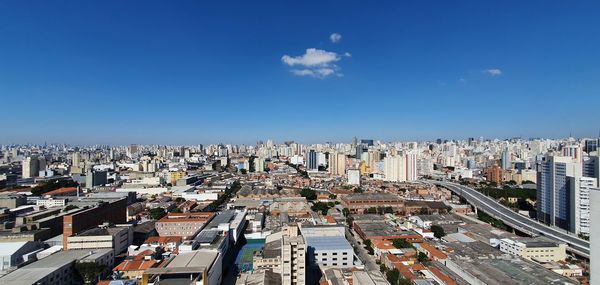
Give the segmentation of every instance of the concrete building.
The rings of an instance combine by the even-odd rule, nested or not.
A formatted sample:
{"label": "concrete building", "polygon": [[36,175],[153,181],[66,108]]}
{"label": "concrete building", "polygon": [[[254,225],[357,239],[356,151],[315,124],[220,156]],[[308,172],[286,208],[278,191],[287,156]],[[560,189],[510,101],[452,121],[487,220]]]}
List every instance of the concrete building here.
{"label": "concrete building", "polygon": [[203,229],[205,225],[211,221],[215,214],[211,212],[195,212],[193,213],[170,213],[156,222],[155,227],[160,236],[179,236],[185,239],[190,239]]}
{"label": "concrete building", "polygon": [[14,209],[23,205],[27,204],[27,200],[26,196],[22,195],[12,194],[0,194],[0,208],[3,208]]}
{"label": "concrete building", "polygon": [[107,184],[108,171],[100,171],[91,169],[87,171],[86,176],[86,188],[92,188],[96,186],[100,186],[106,184]]}
{"label": "concrete building", "polygon": [[[574,205],[572,199],[574,189],[571,188],[571,179],[578,180],[582,175],[582,164],[580,160],[571,156],[561,156],[548,155],[542,162],[538,163],[537,176],[537,210],[538,220],[544,223],[562,228],[566,230],[572,230],[576,227],[572,223],[572,219],[571,214],[577,210],[578,205]],[[570,151],[566,153],[576,156],[578,152]]]}
{"label": "concrete building", "polygon": [[22,161],[22,177],[25,178],[31,178],[38,177],[40,171],[44,171],[46,168],[46,162],[45,158],[41,157],[33,156],[31,156],[26,158],[26,159]]}
{"label": "concrete building", "polygon": [[20,242],[0,242],[0,272],[7,270],[10,268],[19,266],[24,263],[30,261],[29,256],[35,257],[35,254],[43,249],[43,244],[38,242],[30,241],[24,241]]}
{"label": "concrete building", "polygon": [[208,285],[221,285],[223,267],[220,262],[216,262],[219,253],[213,251],[201,250],[196,250],[189,252],[181,253],[167,261],[167,265],[147,269],[142,276],[141,285],[156,284],[185,284]]}
{"label": "concrete building", "polygon": [[40,199],[36,200],[36,205],[42,207],[49,208],[60,207],[64,207],[66,202],[66,199],[56,199],[50,198],[48,199]]}
{"label": "concrete building", "polygon": [[308,261],[312,265],[317,264],[321,267],[348,268],[354,266],[353,261],[354,252],[352,247],[346,239],[345,236],[345,226],[302,226],[301,229],[302,235],[306,241]]}
{"label": "concrete building", "polygon": [[408,153],[410,154],[399,155],[389,155],[384,158],[384,175],[386,181],[399,182],[413,181],[417,179],[417,166],[416,155]]}
{"label": "concrete building", "polygon": [[67,237],[67,245],[66,249],[89,249],[110,248],[114,249],[115,253],[118,254],[126,251],[129,246],[133,243],[133,226],[128,224],[111,226],[107,224],[95,228],[87,230],[73,236]]}
{"label": "concrete building", "polygon": [[306,169],[310,171],[313,171],[318,170],[317,152],[315,150],[311,149],[306,154]]}
{"label": "concrete building", "polygon": [[503,252],[530,260],[540,262],[561,261],[565,260],[567,256],[566,251],[566,244],[562,244],[546,241],[536,241],[532,240],[528,241],[521,241],[505,238],[500,240],[499,250]]}
{"label": "concrete building", "polygon": [[348,184],[351,185],[360,185],[361,179],[361,174],[359,169],[348,169],[347,173],[348,179]]}
{"label": "concrete building", "polygon": [[332,176],[341,176],[345,174],[346,166],[346,157],[343,153],[333,152],[329,154],[329,164],[328,168],[329,172]]}
{"label": "concrete building", "polygon": [[75,263],[84,263],[91,262],[112,268],[114,261],[114,254],[112,249],[100,249],[92,251],[86,250],[70,250],[57,252],[37,261],[20,268],[0,278],[0,284],[22,285],[41,284],[51,285],[72,284],[76,284],[77,279],[74,267]]}
{"label": "concrete building", "polygon": [[569,178],[571,193],[570,199],[571,203],[570,211],[571,209],[570,217],[571,219],[570,224],[571,226],[570,231],[574,233],[589,236],[590,232],[590,191],[594,190],[598,190],[596,178],[585,177]]}
{"label": "concrete building", "polygon": [[302,236],[290,236],[284,235],[282,239],[282,285],[299,285],[306,284],[306,245]]}
{"label": "concrete building", "polygon": [[387,207],[391,207],[395,211],[404,211],[404,203],[398,195],[389,193],[354,193],[341,197],[341,203],[344,207],[349,209],[353,213],[363,213],[370,208]]}
{"label": "concrete building", "polygon": [[[596,234],[591,234],[589,239],[590,243],[590,285],[596,285],[600,284],[600,235]],[[600,233],[600,189],[595,188],[590,191],[590,221],[591,219],[590,228],[590,233]]]}
{"label": "concrete building", "polygon": [[127,219],[126,215],[127,201],[126,197],[122,199],[99,203],[97,206],[77,211],[71,214],[65,215],[63,218],[63,246],[67,249],[68,237],[69,237],[85,230],[93,228],[103,223],[107,222],[115,224],[125,224]]}

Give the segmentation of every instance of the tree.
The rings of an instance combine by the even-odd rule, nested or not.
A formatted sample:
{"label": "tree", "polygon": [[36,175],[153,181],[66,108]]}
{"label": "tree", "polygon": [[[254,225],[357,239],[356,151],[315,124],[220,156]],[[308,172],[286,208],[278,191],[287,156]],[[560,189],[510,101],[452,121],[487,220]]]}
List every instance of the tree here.
{"label": "tree", "polygon": [[305,187],[301,190],[300,194],[301,196],[306,198],[307,200],[312,201],[316,199],[317,198],[316,191],[309,188],[310,187]]}
{"label": "tree", "polygon": [[182,213],[182,210],[180,208],[176,208],[172,210],[171,213]]}
{"label": "tree", "polygon": [[399,249],[404,248],[413,248],[413,247],[412,243],[408,242],[406,239],[396,238],[398,239],[393,239],[392,242],[394,246],[395,247]]}
{"label": "tree", "polygon": [[106,275],[108,268],[104,265],[100,265],[93,262],[76,262],[75,267],[76,271],[83,282],[83,284],[95,284]]}
{"label": "tree", "polygon": [[441,238],[446,235],[445,234],[444,230],[441,226],[437,225],[432,225],[431,228],[431,230],[436,238]]}
{"label": "tree", "polygon": [[63,212],[67,212],[74,209],[77,209],[78,207],[74,205],[67,205],[63,210]]}
{"label": "tree", "polygon": [[372,242],[371,241],[367,239],[367,240],[364,241],[364,242],[366,246],[366,248],[369,254],[372,255],[374,254],[374,250],[372,246]]}
{"label": "tree", "polygon": [[334,194],[330,194],[329,196],[329,200],[330,199],[334,200],[338,197]]}
{"label": "tree", "polygon": [[320,202],[316,202],[311,208],[312,210],[316,212],[320,212],[324,215],[327,215],[329,209],[329,205],[326,203]]}
{"label": "tree", "polygon": [[419,253],[417,257],[418,262],[422,263],[426,263],[430,261],[429,260],[428,256],[424,253],[423,252],[419,252]]}
{"label": "tree", "polygon": [[157,207],[159,208],[154,208],[150,209],[150,215],[154,220],[158,220],[165,216],[166,214],[165,209],[161,207]]}
{"label": "tree", "polygon": [[369,214],[377,214],[377,208],[375,207],[371,207],[369,208],[365,211]]}
{"label": "tree", "polygon": [[343,207],[342,212],[345,217],[348,217],[350,214],[350,210],[348,208],[344,208]]}
{"label": "tree", "polygon": [[240,170],[241,174],[245,175],[246,173],[247,175],[247,170],[246,169],[242,169]]}
{"label": "tree", "polygon": [[388,270],[386,273],[386,279],[393,285],[397,285],[400,278],[400,274],[398,270],[399,269],[394,268],[393,270]]}

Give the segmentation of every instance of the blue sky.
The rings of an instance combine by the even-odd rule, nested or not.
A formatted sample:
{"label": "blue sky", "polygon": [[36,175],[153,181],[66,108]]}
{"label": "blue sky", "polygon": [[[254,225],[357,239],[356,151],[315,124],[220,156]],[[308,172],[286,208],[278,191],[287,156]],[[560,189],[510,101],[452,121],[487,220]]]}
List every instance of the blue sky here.
{"label": "blue sky", "polygon": [[376,1],[289,1],[104,1],[0,1],[0,99],[2,127],[0,143],[41,143],[45,141],[84,144],[157,143],[161,144],[232,143],[254,143],[257,139],[294,140],[302,142],[349,141],[355,136],[386,140],[420,140],[441,138],[492,137],[535,137],[596,136],[599,130],[600,82],[600,1]]}

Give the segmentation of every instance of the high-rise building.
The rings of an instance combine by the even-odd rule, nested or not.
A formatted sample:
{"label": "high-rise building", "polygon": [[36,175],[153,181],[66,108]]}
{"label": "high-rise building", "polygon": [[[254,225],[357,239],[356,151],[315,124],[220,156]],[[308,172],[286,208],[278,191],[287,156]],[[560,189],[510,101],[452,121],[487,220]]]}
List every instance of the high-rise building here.
{"label": "high-rise building", "polygon": [[582,177],[582,166],[581,162],[577,160],[576,156],[561,156],[547,155],[543,161],[538,163],[537,176],[537,210],[538,220],[547,224],[557,226],[566,230],[572,230],[572,220],[571,215],[578,205],[574,205],[573,201],[574,194],[571,186],[570,179],[578,179]]}
{"label": "high-rise building", "polygon": [[398,182],[413,181],[417,179],[417,164],[416,155],[410,153],[402,155],[400,154],[393,156],[386,156],[384,159],[384,172],[385,180],[388,181]]}
{"label": "high-rise building", "polygon": [[589,154],[589,153],[597,151],[600,144],[600,139],[586,139],[584,142],[584,147],[583,151]]}
{"label": "high-rise building", "polygon": [[590,232],[590,192],[594,190],[599,190],[596,186],[598,181],[594,178],[585,177],[573,178],[569,177],[571,193],[571,220],[570,224],[571,226],[570,231],[574,233],[589,236]]}
{"label": "high-rise building", "polygon": [[284,234],[282,238],[282,256],[281,260],[282,264],[281,267],[282,285],[301,285],[306,284],[306,245],[304,239],[301,235],[290,235]]}
{"label": "high-rise building", "polygon": [[318,170],[318,167],[317,154],[315,150],[311,149],[306,154],[306,166],[307,170]]}
{"label": "high-rise building", "polygon": [[[589,238],[590,244],[590,284],[600,284],[600,234],[591,234]],[[596,188],[590,191],[590,233],[600,233],[600,189]]]}
{"label": "high-rise building", "polygon": [[502,153],[502,160],[501,158],[502,168],[503,170],[507,170],[510,169],[511,163],[510,156],[510,152],[508,148],[505,148],[503,152]]}
{"label": "high-rise building", "polygon": [[26,159],[22,161],[22,177],[25,178],[29,178],[38,177],[40,171],[44,171],[46,168],[46,162],[45,158],[41,157],[33,156],[31,156],[26,158]]}
{"label": "high-rise building", "polygon": [[[583,166],[582,175],[585,177],[587,177],[596,178],[598,182],[600,179],[600,157],[598,156],[587,156],[583,158]],[[600,184],[598,185],[595,186],[600,186]]]}
{"label": "high-rise building", "polygon": [[346,162],[346,157],[343,153],[333,152],[329,154],[329,164],[328,169],[330,174],[334,176],[340,176],[345,174]]}

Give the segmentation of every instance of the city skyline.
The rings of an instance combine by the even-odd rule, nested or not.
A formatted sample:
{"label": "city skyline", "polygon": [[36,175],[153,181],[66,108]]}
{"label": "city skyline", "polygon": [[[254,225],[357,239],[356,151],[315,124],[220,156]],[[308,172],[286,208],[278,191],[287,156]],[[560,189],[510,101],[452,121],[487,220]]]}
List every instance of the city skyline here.
{"label": "city skyline", "polygon": [[384,141],[403,140],[433,140],[437,138],[498,137],[597,137],[594,107],[600,105],[600,54],[600,39],[593,37],[600,29],[595,13],[599,3],[555,3],[539,2],[517,3],[468,1],[457,3],[386,3],[371,7],[357,2],[310,2],[293,7],[277,1],[236,4],[185,2],[167,4],[151,1],[142,4],[107,1],[49,3],[42,1],[35,3],[0,2],[0,92],[5,108],[1,116],[5,126],[0,137],[0,144],[58,142],[81,144],[130,144],[252,143],[267,136],[277,141],[292,139],[304,142],[349,141],[355,136],[379,138]]}

